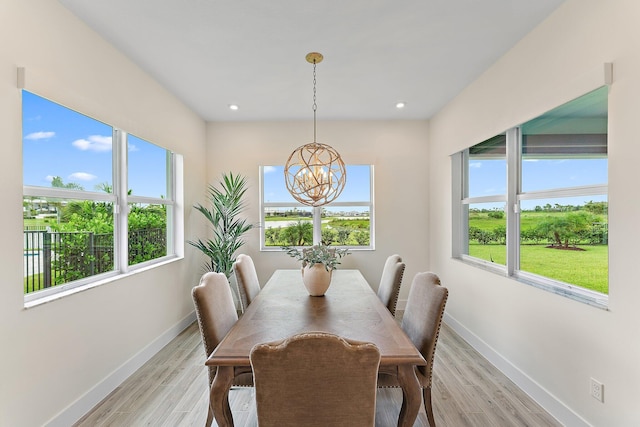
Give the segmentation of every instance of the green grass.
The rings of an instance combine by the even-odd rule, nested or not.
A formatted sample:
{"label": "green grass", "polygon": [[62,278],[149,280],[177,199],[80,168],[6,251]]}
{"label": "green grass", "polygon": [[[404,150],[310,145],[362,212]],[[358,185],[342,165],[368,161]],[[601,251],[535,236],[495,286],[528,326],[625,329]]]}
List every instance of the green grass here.
{"label": "green grass", "polygon": [[469,255],[484,260],[488,261],[493,262],[500,265],[506,265],[506,245],[482,245],[473,243],[469,243]]}
{"label": "green grass", "polygon": [[506,218],[499,219],[493,218],[488,217],[487,214],[471,214],[469,220],[469,227],[475,227],[482,230],[492,231],[495,228],[499,226],[506,226]]}
{"label": "green grass", "polygon": [[363,229],[368,230],[370,225],[369,219],[330,219],[328,223],[331,227],[337,228],[340,227],[344,227],[354,229]]}
{"label": "green grass", "polygon": [[[606,294],[608,294],[608,246],[604,245],[588,246],[578,246],[585,251],[562,250],[546,248],[545,245],[523,245],[520,249],[521,270],[529,272]],[[502,265],[506,265],[506,245],[489,245],[469,244],[469,255]]]}
{"label": "green grass", "polygon": [[46,226],[50,225],[58,223],[57,222],[56,218],[25,218],[22,223],[26,226]]}
{"label": "green grass", "polygon": [[[546,243],[538,245],[522,245],[520,249],[520,270],[535,274],[603,293],[608,295],[608,245],[591,245],[578,246],[585,251],[562,250],[546,248]],[[492,244],[482,245],[472,240],[469,247],[469,255],[502,265],[506,265],[506,249],[505,245]],[[500,226],[506,226],[506,218],[499,219],[489,217],[488,212],[470,212],[469,221],[469,226],[491,232]],[[566,215],[564,212],[545,212],[523,211],[520,215],[520,230],[529,230],[544,222],[549,218]],[[602,217],[606,222],[606,214]]]}

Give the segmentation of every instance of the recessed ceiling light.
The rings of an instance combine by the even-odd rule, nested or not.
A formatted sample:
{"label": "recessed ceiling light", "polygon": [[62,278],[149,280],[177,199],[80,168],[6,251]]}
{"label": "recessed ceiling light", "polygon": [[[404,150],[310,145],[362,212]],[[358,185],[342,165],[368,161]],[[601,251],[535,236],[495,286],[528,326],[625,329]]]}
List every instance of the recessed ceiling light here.
{"label": "recessed ceiling light", "polygon": [[401,101],[396,103],[396,108],[398,109],[402,109],[407,105],[403,102]]}
{"label": "recessed ceiling light", "polygon": [[230,110],[235,111],[239,109],[239,106],[236,104],[229,104],[229,106],[228,106]]}

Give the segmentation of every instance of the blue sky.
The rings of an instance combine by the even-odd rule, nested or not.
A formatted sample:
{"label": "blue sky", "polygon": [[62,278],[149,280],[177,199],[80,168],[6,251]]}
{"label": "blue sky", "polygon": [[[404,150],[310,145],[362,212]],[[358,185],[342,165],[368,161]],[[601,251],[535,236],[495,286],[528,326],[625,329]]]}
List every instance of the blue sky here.
{"label": "blue sky", "polygon": [[[82,186],[85,190],[94,191],[97,185],[104,183],[112,184],[112,127],[23,90],[23,181],[25,185],[50,187],[53,176],[60,176],[65,184],[73,182]],[[602,184],[607,182],[607,159],[539,159],[523,161],[523,191],[545,190],[555,188]],[[129,178],[128,186],[134,195],[155,197],[166,196],[166,150],[129,134]],[[470,197],[506,194],[506,162],[502,160],[471,159],[469,166],[470,182]],[[347,165],[347,185],[337,201],[369,201],[370,175],[368,165]],[[265,202],[295,202],[285,187],[283,166],[264,166]],[[575,199],[563,199],[549,202],[562,204],[577,203]],[[607,198],[589,197],[585,200],[601,201]]]}
{"label": "blue sky", "polygon": [[[54,176],[60,176],[65,184],[73,182],[82,186],[85,190],[94,191],[97,185],[104,183],[112,184],[112,127],[108,125],[23,90],[23,181],[25,185],[49,187]],[[166,151],[133,135],[128,135],[128,186],[134,195],[155,197],[166,196]],[[348,165],[347,184],[337,201],[368,201],[370,184],[369,165]],[[286,189],[284,178],[283,166],[265,166],[266,201],[295,202]]]}
{"label": "blue sky", "polygon": [[[370,167],[367,165],[347,165],[347,178],[345,187],[343,191],[335,202],[368,202],[370,198]],[[265,202],[286,202],[297,203],[289,193],[286,188],[283,165],[277,166],[264,166],[264,170]],[[324,207],[329,210],[332,210],[330,205]],[[344,211],[344,207],[335,209]],[[367,210],[362,207],[357,210]]]}
{"label": "blue sky", "polygon": [[[104,183],[112,184],[112,127],[23,90],[23,181],[25,185],[51,187],[51,181],[54,176],[60,176],[65,184],[73,182],[81,186],[88,191],[95,191],[97,185]],[[129,134],[128,145],[129,181],[128,186],[134,195],[155,197],[166,196],[166,150]]]}
{"label": "blue sky", "polygon": [[[608,171],[607,159],[546,159],[524,160],[522,168],[522,188],[523,192],[532,191],[541,191],[559,188],[606,184]],[[470,184],[469,197],[479,197],[506,194],[506,177],[507,169],[505,160],[473,160],[469,161],[469,180]],[[546,204],[577,205],[590,201],[606,201],[606,197],[592,196],[586,196],[582,198],[569,198],[529,201],[523,201],[522,208],[527,209]]]}

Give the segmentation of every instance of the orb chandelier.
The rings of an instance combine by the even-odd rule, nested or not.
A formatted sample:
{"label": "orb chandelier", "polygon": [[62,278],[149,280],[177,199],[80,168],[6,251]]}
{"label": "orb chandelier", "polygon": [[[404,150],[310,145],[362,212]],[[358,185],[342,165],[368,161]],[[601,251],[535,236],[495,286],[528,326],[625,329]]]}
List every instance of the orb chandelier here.
{"label": "orb chandelier", "polygon": [[343,160],[337,151],[329,145],[316,142],[316,65],[323,60],[323,55],[314,51],[306,55],[306,60],[313,65],[313,142],[300,146],[293,151],[287,160],[284,171],[286,186],[291,195],[299,202],[305,205],[316,207],[328,204],[335,200],[342,192],[346,183],[346,170]]}

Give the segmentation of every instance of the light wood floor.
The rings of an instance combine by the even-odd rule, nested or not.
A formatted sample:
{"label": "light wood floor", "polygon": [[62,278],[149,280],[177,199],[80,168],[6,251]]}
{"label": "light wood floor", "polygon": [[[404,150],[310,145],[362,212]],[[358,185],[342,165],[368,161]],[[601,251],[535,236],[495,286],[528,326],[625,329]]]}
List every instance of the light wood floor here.
{"label": "light wood floor", "polygon": [[[77,423],[75,427],[96,426],[204,426],[206,418],[208,401],[207,372],[203,364],[205,357],[197,324],[195,322],[183,332]],[[436,352],[432,397],[436,423],[440,427],[476,426],[480,427],[535,426],[557,426],[561,425],[448,327],[443,324]],[[230,402],[236,427],[256,427],[257,422],[252,388],[239,388],[230,390]],[[402,398],[401,389],[378,390],[376,420],[376,427],[391,427],[396,425]],[[414,427],[428,427],[428,421],[422,407]]]}

